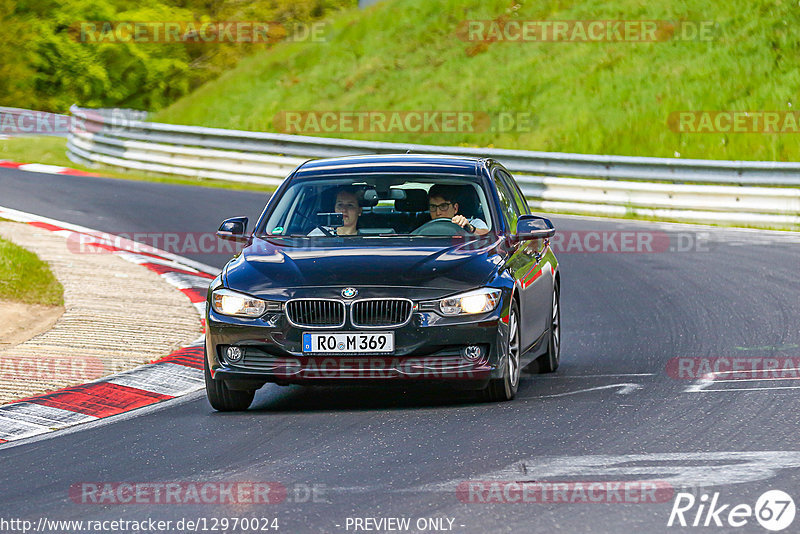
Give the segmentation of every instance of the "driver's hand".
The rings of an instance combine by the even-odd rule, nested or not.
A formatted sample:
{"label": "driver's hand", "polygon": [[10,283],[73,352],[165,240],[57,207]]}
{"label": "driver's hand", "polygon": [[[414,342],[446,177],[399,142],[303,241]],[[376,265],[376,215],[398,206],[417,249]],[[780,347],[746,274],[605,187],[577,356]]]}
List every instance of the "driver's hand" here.
{"label": "driver's hand", "polygon": [[468,220],[465,216],[461,215],[456,215],[450,220],[454,223],[458,225],[463,228],[468,224]]}

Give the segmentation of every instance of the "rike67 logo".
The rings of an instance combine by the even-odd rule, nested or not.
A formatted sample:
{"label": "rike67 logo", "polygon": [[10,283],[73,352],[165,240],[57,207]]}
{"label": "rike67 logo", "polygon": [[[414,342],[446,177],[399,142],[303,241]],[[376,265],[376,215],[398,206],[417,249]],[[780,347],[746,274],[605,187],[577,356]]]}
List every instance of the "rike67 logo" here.
{"label": "rike67 logo", "polygon": [[761,495],[753,507],[745,503],[737,504],[723,503],[720,499],[720,492],[715,492],[711,497],[704,493],[697,499],[693,494],[681,492],[677,494],[670,515],[667,526],[698,527],[722,526],[733,527],[742,527],[746,525],[754,518],[764,528],[770,531],[782,531],[792,524],[796,513],[795,504],[791,496],[780,490],[770,490]]}

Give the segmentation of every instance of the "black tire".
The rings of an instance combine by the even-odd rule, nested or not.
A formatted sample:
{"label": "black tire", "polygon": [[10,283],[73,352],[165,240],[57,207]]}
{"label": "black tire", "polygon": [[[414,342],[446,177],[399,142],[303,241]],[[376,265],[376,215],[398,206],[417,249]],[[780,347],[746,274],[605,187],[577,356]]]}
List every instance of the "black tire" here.
{"label": "black tire", "polygon": [[250,390],[242,391],[229,389],[223,380],[214,380],[211,376],[207,358],[204,353],[204,369],[205,385],[208,401],[215,410],[224,412],[231,411],[242,411],[248,409],[254,398],[255,390]]}
{"label": "black tire", "polygon": [[521,371],[520,367],[519,322],[519,308],[516,301],[512,301],[509,317],[509,333],[506,344],[502,379],[492,379],[482,393],[484,400],[491,402],[500,402],[512,400],[516,394],[518,389]]}
{"label": "black tire", "polygon": [[555,285],[553,295],[553,302],[551,306],[551,318],[547,352],[538,359],[538,373],[550,373],[556,371],[560,363],[561,332],[560,325],[560,287]]}

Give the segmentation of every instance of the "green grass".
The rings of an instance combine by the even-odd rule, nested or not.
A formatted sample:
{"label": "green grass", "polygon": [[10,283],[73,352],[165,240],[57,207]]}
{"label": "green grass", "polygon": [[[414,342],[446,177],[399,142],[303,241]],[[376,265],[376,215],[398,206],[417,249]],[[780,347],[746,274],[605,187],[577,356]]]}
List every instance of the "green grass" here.
{"label": "green grass", "polygon": [[13,243],[0,239],[0,300],[7,300],[21,302],[28,304],[39,304],[53,306],[63,305],[63,289],[61,285],[52,273],[48,265],[31,252]]}
{"label": "green grass", "polygon": [[43,136],[35,137],[21,137],[4,139],[0,140],[0,159],[24,163],[37,163],[64,166],[90,171],[92,170],[72,163],[66,156],[66,138]]}
{"label": "green grass", "polygon": [[0,160],[7,160],[24,163],[38,163],[63,166],[96,173],[106,177],[145,181],[171,184],[201,186],[236,190],[257,191],[271,191],[276,188],[272,186],[206,179],[184,178],[176,176],[161,175],[153,173],[129,172],[116,168],[109,167],[91,168],[72,162],[66,155],[66,138],[41,136],[23,137],[0,140]]}
{"label": "green grass", "polygon": [[[276,130],[274,118],[281,111],[456,110],[495,113],[531,112],[532,127],[520,132],[344,134],[333,132],[329,136],[444,145],[485,146],[549,151],[667,157],[758,160],[800,160],[800,134],[675,134],[666,123],[672,111],[726,110],[789,111],[797,108],[800,78],[800,11],[795,4],[766,0],[734,0],[725,3],[702,0],[657,3],[638,0],[553,0],[516,5],[508,0],[386,0],[366,10],[348,12],[333,19],[325,42],[286,43],[243,60],[237,67],[154,115],[154,121],[260,131]],[[466,21],[502,18],[525,20],[624,20],[714,21],[712,41],[608,42],[497,42],[482,45],[459,39],[459,25]]]}

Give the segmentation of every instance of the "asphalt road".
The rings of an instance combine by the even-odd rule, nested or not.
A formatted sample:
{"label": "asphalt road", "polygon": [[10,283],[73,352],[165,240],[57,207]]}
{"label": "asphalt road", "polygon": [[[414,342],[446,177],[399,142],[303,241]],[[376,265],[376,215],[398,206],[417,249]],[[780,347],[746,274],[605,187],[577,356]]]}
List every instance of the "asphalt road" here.
{"label": "asphalt road", "polygon": [[[444,531],[463,532],[612,532],[661,531],[765,532],[753,516],[739,529],[728,524],[728,511],[738,503],[753,505],[765,490],[780,489],[800,499],[799,385],[791,371],[784,371],[782,380],[730,380],[725,374],[710,382],[675,378],[675,365],[718,357],[748,359],[748,365],[777,360],[783,368],[800,361],[800,289],[798,239],[752,232],[694,230],[651,223],[554,217],[558,230],[574,242],[562,241],[562,367],[551,376],[524,374],[516,401],[500,404],[477,404],[465,393],[408,387],[320,388],[265,386],[247,413],[216,414],[200,394],[97,425],[0,448],[0,518],[110,520],[171,520],[174,533],[177,520],[206,518],[208,529],[218,517],[276,518],[281,532],[363,532],[374,523],[355,523],[355,518],[409,518],[412,533],[419,518],[441,518]],[[240,214],[258,217],[265,195],[107,179],[63,177],[0,169],[0,205],[112,232],[213,232],[221,218]],[[86,482],[138,483],[272,481],[288,489],[288,497],[276,504],[93,504],[70,499],[69,487]],[[457,493],[464,481],[575,482],[652,480],[672,488],[664,502],[624,502],[583,502],[574,485],[566,495],[575,502],[471,502],[487,495]],[[691,526],[703,494],[730,506],[719,516],[723,527],[703,527],[705,512],[694,527],[666,527],[679,490],[695,493],[699,502],[684,515]],[[650,232],[660,244],[655,252],[585,252],[589,231],[614,241],[624,232]],[[209,254],[186,254],[193,259],[218,266],[225,260]],[[786,531],[798,531],[800,517]]]}

